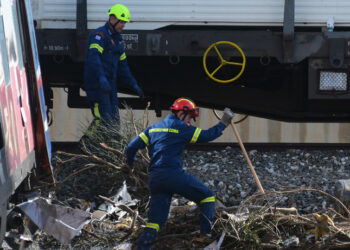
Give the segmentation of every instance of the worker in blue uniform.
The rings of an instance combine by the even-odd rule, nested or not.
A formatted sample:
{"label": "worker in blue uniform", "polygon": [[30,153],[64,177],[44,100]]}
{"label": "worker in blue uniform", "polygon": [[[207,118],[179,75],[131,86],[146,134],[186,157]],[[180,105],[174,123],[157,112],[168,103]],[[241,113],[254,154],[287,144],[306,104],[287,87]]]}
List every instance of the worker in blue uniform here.
{"label": "worker in blue uniform", "polygon": [[87,53],[85,62],[84,81],[84,87],[87,94],[87,98],[94,117],[97,119],[109,120],[113,118],[119,120],[117,89],[117,78],[131,87],[141,97],[145,96],[142,90],[138,85],[129,68],[124,48],[122,44],[122,38],[120,34],[124,28],[126,23],[130,21],[130,13],[127,7],[121,4],[117,4],[112,6],[108,13],[109,19],[104,26],[98,28],[89,34]]}
{"label": "worker in blue uniform", "polygon": [[138,150],[147,146],[150,158],[149,171],[149,184],[151,195],[148,218],[148,222],[140,238],[138,249],[149,249],[159,230],[167,220],[172,197],[175,193],[195,202],[200,206],[200,229],[202,234],[210,233],[213,217],[214,217],[215,199],[213,192],[206,186],[194,177],[186,173],[182,169],[182,164],[181,153],[187,143],[207,142],[215,139],[222,135],[223,130],[230,124],[234,114],[229,108],[225,108],[223,116],[218,124],[207,130],[202,130],[191,125],[191,120],[199,116],[199,111],[194,102],[187,98],[180,98],[175,101],[171,107],[173,114],[168,115],[163,121],[154,124],[147,128],[129,143],[126,149],[127,164],[132,167]]}

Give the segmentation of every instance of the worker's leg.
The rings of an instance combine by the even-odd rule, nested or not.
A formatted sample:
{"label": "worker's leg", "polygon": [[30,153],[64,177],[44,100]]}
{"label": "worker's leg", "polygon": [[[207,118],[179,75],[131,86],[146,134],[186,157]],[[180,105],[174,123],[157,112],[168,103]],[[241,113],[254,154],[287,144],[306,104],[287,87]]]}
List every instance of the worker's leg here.
{"label": "worker's leg", "polygon": [[100,117],[105,121],[107,121],[114,117],[113,116],[113,115],[110,98],[110,94],[101,92],[99,95],[98,110],[99,108]]}
{"label": "worker's leg", "polygon": [[200,214],[200,229],[202,234],[210,233],[213,222],[214,217],[215,213],[215,198],[213,194],[209,196],[208,196],[200,201],[199,204],[201,213]]}
{"label": "worker's leg", "polygon": [[171,190],[165,190],[180,194],[186,198],[195,202],[200,206],[201,213],[200,214],[200,225],[201,233],[207,233],[211,231],[211,227],[215,213],[215,198],[213,192],[206,186],[196,178],[182,171],[182,172],[179,171],[173,178],[169,178],[167,182],[167,187],[171,188]]}
{"label": "worker's leg", "polygon": [[95,118],[98,119],[108,120],[109,119],[113,116],[111,102],[111,98],[109,93],[106,93],[98,89],[93,89],[95,90],[86,90],[89,105],[91,108],[92,113]]}
{"label": "worker's leg", "polygon": [[151,197],[149,210],[148,217],[148,222],[145,228],[140,237],[139,241],[138,250],[143,250],[150,249],[151,245],[155,239],[160,228],[163,226],[167,219],[169,211],[171,200],[171,194],[160,193],[152,194],[152,187],[151,189]]}
{"label": "worker's leg", "polygon": [[101,125],[102,120],[105,120],[100,118],[102,118],[101,113],[101,107],[99,103],[97,102],[96,102],[91,105],[91,111],[93,115],[94,119],[93,120],[87,129],[85,133],[86,136],[91,136],[96,133],[97,128]]}

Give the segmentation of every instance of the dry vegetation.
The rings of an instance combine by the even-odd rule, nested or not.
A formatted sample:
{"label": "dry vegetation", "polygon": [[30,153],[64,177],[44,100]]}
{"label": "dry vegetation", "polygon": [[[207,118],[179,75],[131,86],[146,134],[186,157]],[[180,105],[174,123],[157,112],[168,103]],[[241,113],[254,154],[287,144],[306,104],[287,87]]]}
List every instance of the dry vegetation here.
{"label": "dry vegetation", "polygon": [[[196,232],[199,228],[198,215],[198,209],[192,210],[193,205],[182,202],[171,207],[178,212],[172,214],[164,228],[160,231],[159,236],[154,244],[154,249],[202,249],[216,239],[218,240],[224,230],[225,236],[220,249],[284,249],[294,247],[301,249],[333,249],[350,247],[350,213],[347,207],[334,197],[320,190],[308,188],[290,187],[278,191],[270,192],[266,190],[266,195],[254,195],[241,202],[240,206],[228,207],[221,203],[217,203],[216,220],[213,227],[213,239],[201,238]],[[132,109],[128,109],[127,116],[123,117],[120,127],[115,123],[107,125],[103,123],[90,129],[86,137],[81,142],[81,153],[56,152],[54,165],[55,171],[56,185],[41,184],[40,188],[44,190],[46,194],[50,193],[58,203],[81,209],[90,209],[92,204],[96,204],[95,208],[100,204],[115,194],[125,180],[131,196],[139,200],[138,205],[130,207],[116,203],[115,205],[128,213],[121,218],[114,214],[107,215],[103,220],[93,219],[83,230],[81,235],[74,238],[69,246],[63,246],[50,236],[43,234],[37,234],[35,240],[41,248],[82,248],[91,247],[112,248],[124,243],[136,243],[146,219],[149,199],[149,193],[147,185],[147,172],[149,159],[146,150],[138,153],[134,169],[130,170],[125,164],[124,150],[129,141],[137,135],[148,125],[147,109],[142,120],[135,120]],[[338,210],[326,209],[315,214],[300,215],[294,207],[284,208],[279,207],[279,200],[286,196],[294,194],[299,192],[317,192],[325,196],[338,206]]]}

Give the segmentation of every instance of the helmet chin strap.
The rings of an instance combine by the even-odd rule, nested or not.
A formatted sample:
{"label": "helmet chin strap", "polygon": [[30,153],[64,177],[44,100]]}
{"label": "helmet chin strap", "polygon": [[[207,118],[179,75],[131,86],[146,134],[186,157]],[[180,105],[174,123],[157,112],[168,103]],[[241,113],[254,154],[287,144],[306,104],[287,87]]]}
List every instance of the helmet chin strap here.
{"label": "helmet chin strap", "polygon": [[[184,115],[182,119],[180,120],[184,121],[184,120],[189,113],[190,115],[190,112],[188,111],[183,111],[184,113],[183,112]],[[196,122],[196,118],[195,117],[191,115],[191,117],[194,121],[195,122]]]}
{"label": "helmet chin strap", "polygon": [[[182,112],[182,118],[179,117],[179,115],[177,115],[178,119],[182,121],[184,121],[186,117],[190,112],[188,111],[182,110],[183,114]],[[191,119],[192,117],[195,122],[196,120],[196,118],[191,116]]]}
{"label": "helmet chin strap", "polygon": [[180,120],[184,121],[186,117],[189,113],[188,111],[183,111],[183,118]]}
{"label": "helmet chin strap", "polygon": [[180,115],[179,116],[179,111],[178,111],[174,113],[177,117],[179,120],[184,121],[184,120],[186,116],[186,111],[184,111],[182,110],[183,113]]}
{"label": "helmet chin strap", "polygon": [[114,29],[112,30],[115,31],[115,27],[120,21],[118,18],[117,21],[114,25],[109,21],[110,26]]}

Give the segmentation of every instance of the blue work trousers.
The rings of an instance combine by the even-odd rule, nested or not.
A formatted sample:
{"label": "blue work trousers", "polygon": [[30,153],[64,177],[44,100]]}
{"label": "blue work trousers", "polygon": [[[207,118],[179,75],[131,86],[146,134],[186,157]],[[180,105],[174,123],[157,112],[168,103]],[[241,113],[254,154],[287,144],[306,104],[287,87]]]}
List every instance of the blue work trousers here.
{"label": "blue work trousers", "polygon": [[200,207],[200,228],[202,233],[210,232],[215,210],[215,200],[213,192],[206,186],[196,178],[186,173],[181,169],[171,170],[167,169],[162,172],[160,171],[155,174],[151,173],[149,183],[151,193],[150,208],[149,206],[148,221],[146,227],[140,237],[138,249],[150,249],[151,244],[155,239],[158,231],[165,223],[168,217],[172,197],[174,193],[181,195],[186,198],[197,203]]}
{"label": "blue work trousers", "polygon": [[119,121],[119,111],[116,102],[116,97],[114,97],[115,94],[111,92],[110,93],[106,93],[99,89],[95,90],[86,90],[89,105],[91,109],[92,113],[95,118],[100,119],[102,118],[103,120],[107,121],[111,119],[115,119]]}

